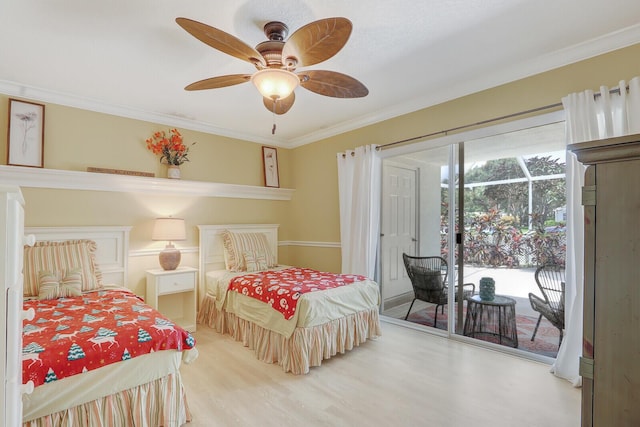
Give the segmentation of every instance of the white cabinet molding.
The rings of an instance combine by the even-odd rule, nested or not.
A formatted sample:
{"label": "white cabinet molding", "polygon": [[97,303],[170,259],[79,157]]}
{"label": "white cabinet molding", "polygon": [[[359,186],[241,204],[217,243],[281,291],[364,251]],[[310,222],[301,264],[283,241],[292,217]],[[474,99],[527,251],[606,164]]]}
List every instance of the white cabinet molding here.
{"label": "white cabinet molding", "polygon": [[100,173],[47,169],[0,165],[0,184],[9,185],[15,185],[21,187],[103,191],[205,197],[219,197],[272,200],[291,200],[295,190],[289,189],[207,182],[201,181],[179,180]]}

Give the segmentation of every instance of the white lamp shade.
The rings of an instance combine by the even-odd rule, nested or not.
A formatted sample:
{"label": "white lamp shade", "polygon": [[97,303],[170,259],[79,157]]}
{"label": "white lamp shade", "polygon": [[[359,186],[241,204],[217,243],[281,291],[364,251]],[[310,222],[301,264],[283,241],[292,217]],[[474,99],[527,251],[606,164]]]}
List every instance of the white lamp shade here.
{"label": "white lamp shade", "polygon": [[272,99],[283,99],[289,96],[299,84],[300,81],[297,75],[289,71],[281,69],[268,68],[256,72],[252,75],[251,80],[263,96]]}
{"label": "white lamp shade", "polygon": [[178,218],[157,218],[155,221],[152,236],[152,240],[173,241],[186,240],[186,232],[184,219]]}

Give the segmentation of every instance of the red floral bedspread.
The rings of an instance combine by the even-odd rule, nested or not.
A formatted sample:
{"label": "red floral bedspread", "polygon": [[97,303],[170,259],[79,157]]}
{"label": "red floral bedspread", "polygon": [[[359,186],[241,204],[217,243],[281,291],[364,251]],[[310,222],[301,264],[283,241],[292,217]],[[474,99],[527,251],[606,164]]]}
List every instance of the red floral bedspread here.
{"label": "red floral bedspread", "polygon": [[283,314],[285,319],[289,320],[293,317],[300,296],[305,293],[320,291],[347,285],[356,282],[366,280],[365,276],[328,273],[304,268],[289,268],[284,270],[266,271],[258,272],[236,277],[231,280],[228,289],[255,298],[268,304]]}
{"label": "red floral bedspread", "polygon": [[22,361],[23,383],[32,380],[35,386],[50,382],[155,351],[173,349],[180,350],[192,348],[195,344],[194,337],[147,305],[133,293],[123,290],[88,293],[81,297],[25,301],[24,309],[34,308],[36,314],[33,320],[23,322],[23,338]]}

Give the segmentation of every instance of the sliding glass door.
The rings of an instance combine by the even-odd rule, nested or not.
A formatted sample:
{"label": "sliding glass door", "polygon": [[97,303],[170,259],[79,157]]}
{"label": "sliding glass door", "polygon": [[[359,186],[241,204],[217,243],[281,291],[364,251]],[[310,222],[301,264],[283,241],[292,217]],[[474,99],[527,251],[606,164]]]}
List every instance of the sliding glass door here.
{"label": "sliding glass door", "polygon": [[514,348],[550,357],[557,356],[559,332],[543,315],[539,324],[540,313],[533,308],[530,293],[544,299],[536,279],[536,270],[543,265],[564,266],[566,212],[565,193],[565,160],[564,123],[560,122],[468,141],[464,142],[463,222],[464,226],[463,252],[464,282],[475,284],[478,295],[467,300],[464,335],[486,342]]}
{"label": "sliding glass door", "polygon": [[482,341],[484,345],[518,349],[544,356],[556,357],[559,331],[543,317],[538,325],[539,313],[532,308],[529,293],[542,297],[535,278],[536,267],[546,264],[564,265],[565,196],[564,191],[564,122],[552,122],[543,125],[531,126],[480,138],[448,137],[449,143],[436,147],[410,151],[383,159],[382,233],[381,242],[383,315],[407,321],[444,334]]}
{"label": "sliding glass door", "polygon": [[383,166],[381,243],[383,314],[444,331],[448,331],[448,284],[455,279],[455,268],[450,259],[451,252],[448,232],[450,228],[449,209],[449,181],[450,147],[441,147],[384,160]]}

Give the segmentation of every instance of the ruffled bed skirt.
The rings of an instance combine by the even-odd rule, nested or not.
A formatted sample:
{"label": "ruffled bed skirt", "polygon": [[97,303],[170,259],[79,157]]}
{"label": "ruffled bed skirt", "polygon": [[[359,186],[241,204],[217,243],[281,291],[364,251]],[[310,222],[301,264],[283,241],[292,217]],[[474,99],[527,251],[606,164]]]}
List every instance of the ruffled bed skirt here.
{"label": "ruffled bed skirt", "polygon": [[381,336],[381,330],[377,306],[369,310],[365,310],[316,326],[307,328],[297,327],[289,338],[278,333],[268,330],[225,311],[217,310],[215,303],[215,298],[208,294],[203,299],[198,317],[198,323],[206,324],[221,333],[227,333],[254,351],[259,360],[269,363],[277,363],[282,366],[283,370],[295,374],[307,374],[311,366],[320,366],[322,361],[340,353],[345,353],[369,339]]}
{"label": "ruffled bed skirt", "polygon": [[25,422],[22,427],[64,427],[80,426],[103,427],[155,426],[178,427],[192,420],[181,378],[179,373],[169,375],[151,382],[77,406],[36,419]]}

